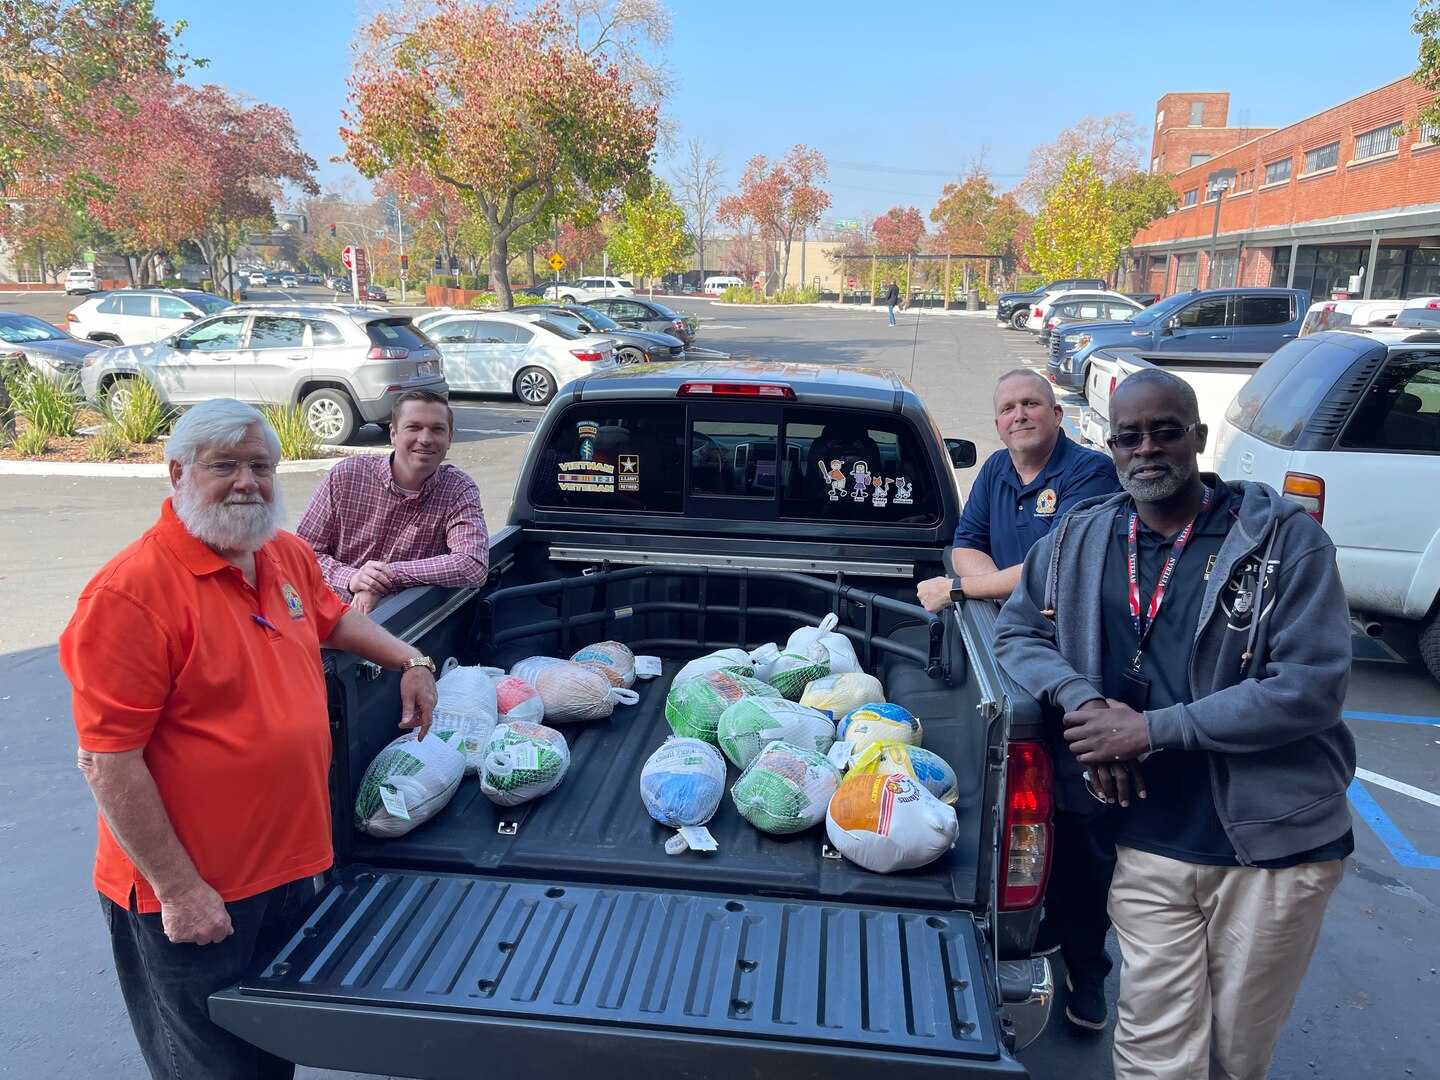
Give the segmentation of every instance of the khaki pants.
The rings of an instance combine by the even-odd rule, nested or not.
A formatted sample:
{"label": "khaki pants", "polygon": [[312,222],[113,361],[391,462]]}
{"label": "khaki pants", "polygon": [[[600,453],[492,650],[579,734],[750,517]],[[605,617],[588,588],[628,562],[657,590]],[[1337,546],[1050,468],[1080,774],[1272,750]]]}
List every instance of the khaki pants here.
{"label": "khaki pants", "polygon": [[1327,901],[1343,875],[1343,860],[1304,864],[1280,870],[1195,865],[1120,846],[1108,905],[1123,956],[1113,1061],[1116,1080],[1262,1080],[1316,945]]}

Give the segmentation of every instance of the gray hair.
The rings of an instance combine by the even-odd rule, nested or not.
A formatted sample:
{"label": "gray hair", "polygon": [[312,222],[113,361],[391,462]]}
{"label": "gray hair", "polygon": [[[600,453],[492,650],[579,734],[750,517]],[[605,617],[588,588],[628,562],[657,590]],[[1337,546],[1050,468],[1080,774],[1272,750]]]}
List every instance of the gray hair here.
{"label": "gray hair", "polygon": [[1048,379],[1037,371],[1027,368],[1016,368],[1002,374],[995,385],[995,390],[992,395],[992,408],[998,400],[998,391],[1000,386],[1009,379],[1023,376],[1035,380],[1042,388],[1042,396],[1046,403],[1052,407],[1057,404],[1054,390]]}
{"label": "gray hair", "polygon": [[253,407],[233,399],[223,398],[207,401],[186,411],[175,424],[165,447],[166,462],[176,461],[184,465],[194,464],[206,447],[233,448],[246,438],[252,428],[259,428],[275,461],[280,461],[281,449],[278,437],[264,416]]}
{"label": "gray hair", "polygon": [[1176,399],[1184,420],[1197,422],[1201,419],[1195,390],[1189,383],[1170,372],[1160,368],[1148,367],[1136,371],[1119,383],[1111,396],[1111,404],[1122,390],[1137,390],[1148,386],[1156,388],[1172,395]]}

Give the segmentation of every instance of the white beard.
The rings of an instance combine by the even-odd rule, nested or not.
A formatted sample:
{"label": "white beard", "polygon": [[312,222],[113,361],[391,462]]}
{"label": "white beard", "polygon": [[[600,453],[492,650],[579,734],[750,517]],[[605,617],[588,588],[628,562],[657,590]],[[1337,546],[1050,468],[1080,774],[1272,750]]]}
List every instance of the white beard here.
{"label": "white beard", "polygon": [[173,495],[173,506],[177,516],[193,536],[216,551],[252,553],[257,550],[275,534],[284,519],[283,503],[279,491],[274,491],[271,502],[266,502],[258,492],[250,496],[229,496],[225,502],[217,503],[207,501],[197,487],[183,476]]}

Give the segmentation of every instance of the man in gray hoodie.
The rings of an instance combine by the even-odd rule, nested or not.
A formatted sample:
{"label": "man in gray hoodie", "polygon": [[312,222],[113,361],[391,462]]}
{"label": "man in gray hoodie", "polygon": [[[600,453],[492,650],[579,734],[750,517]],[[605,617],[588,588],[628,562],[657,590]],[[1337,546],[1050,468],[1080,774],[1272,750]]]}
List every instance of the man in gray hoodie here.
{"label": "man in gray hoodie", "polygon": [[1190,386],[1156,368],[1132,375],[1111,396],[1111,446],[1124,494],[1082,502],[1029,552],[1020,585],[1000,615],[996,653],[1010,676],[1063,716],[1065,744],[1056,763],[1062,802],[1082,781],[1110,806],[1118,854],[1109,907],[1123,955],[1113,1063],[1117,1078],[1221,1076],[1262,1080],[1319,935],[1324,909],[1354,845],[1346,793],[1355,768],[1354,742],[1341,717],[1351,658],[1348,613],[1330,540],[1303,510],[1262,484],[1223,482],[1196,469],[1207,436]]}

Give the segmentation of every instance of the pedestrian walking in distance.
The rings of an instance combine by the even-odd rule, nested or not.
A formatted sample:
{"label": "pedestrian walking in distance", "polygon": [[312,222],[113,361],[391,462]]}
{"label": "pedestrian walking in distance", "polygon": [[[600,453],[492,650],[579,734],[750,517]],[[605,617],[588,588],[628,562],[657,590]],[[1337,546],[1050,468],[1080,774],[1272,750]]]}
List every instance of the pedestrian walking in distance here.
{"label": "pedestrian walking in distance", "polygon": [[896,306],[900,300],[900,295],[897,283],[892,280],[887,284],[884,296],[884,301],[888,308],[889,326],[897,326],[895,314]]}

